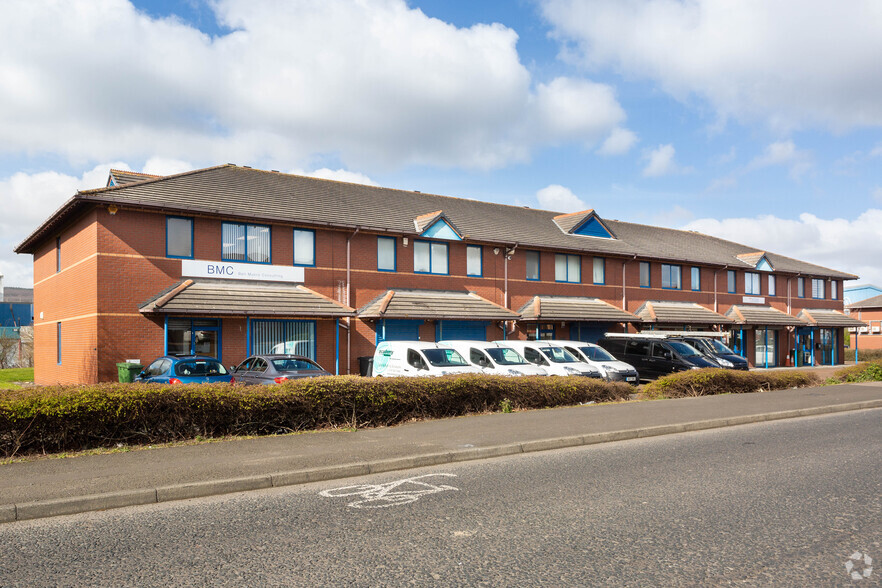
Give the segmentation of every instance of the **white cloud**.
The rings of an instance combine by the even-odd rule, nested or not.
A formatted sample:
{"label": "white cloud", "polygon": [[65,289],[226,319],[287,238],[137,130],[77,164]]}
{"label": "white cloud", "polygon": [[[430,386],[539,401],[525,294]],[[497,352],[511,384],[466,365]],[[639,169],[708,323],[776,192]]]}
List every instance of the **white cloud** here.
{"label": "white cloud", "polygon": [[186,172],[195,168],[191,163],[185,161],[154,156],[147,160],[143,168],[142,173],[158,175],[171,175]]}
{"label": "white cloud", "polygon": [[576,78],[560,78],[538,84],[518,58],[516,31],[497,24],[458,28],[407,6],[405,0],[306,0],[298,2],[231,0],[211,2],[220,23],[234,32],[212,38],[176,19],[154,19],[136,11],[127,0],[73,0],[38,4],[30,0],[5,0],[0,29],[0,81],[0,153],[59,153],[78,166],[114,158],[141,160],[156,154],[201,165],[234,162],[281,169],[315,155],[333,154],[348,166],[424,164],[488,169],[527,159],[535,149],[564,142],[594,145],[624,123],[625,115],[610,86]]}
{"label": "white cloud", "polygon": [[823,219],[808,213],[803,213],[796,219],[783,219],[768,214],[753,218],[699,219],[686,224],[683,228],[697,231],[817,264],[826,267],[859,275],[863,282],[882,283],[882,267],[877,263],[882,257],[882,209],[869,209],[854,219]]}
{"label": "white cloud", "polygon": [[645,177],[659,177],[667,175],[686,173],[693,171],[692,167],[681,167],[674,161],[676,151],[672,144],[659,145],[659,146],[647,154],[644,159],[648,160],[647,166],[643,169],[642,174]]}
{"label": "white cloud", "polygon": [[797,181],[812,167],[811,154],[807,151],[797,149],[792,140],[771,143],[765,149],[763,154],[754,159],[747,167],[747,171],[770,166],[787,166],[791,177]]}
{"label": "white cloud", "polygon": [[627,153],[637,141],[637,135],[633,132],[629,130],[621,128],[615,128],[610,134],[597,151],[598,154],[605,155],[617,155]]}
{"label": "white cloud", "polygon": [[307,172],[298,168],[289,172],[296,175],[301,175],[344,182],[368,185],[373,186],[379,185],[365,174],[344,169],[333,170],[328,168],[321,168],[311,172]]}
{"label": "white cloud", "polygon": [[537,191],[536,197],[541,208],[547,210],[566,213],[582,211],[588,209],[588,206],[569,189],[561,185],[553,184]]}
{"label": "white cloud", "polygon": [[878,57],[882,52],[882,4],[875,0],[854,0],[845,5],[825,0],[742,0],[738,1],[692,0],[687,2],[667,0],[541,0],[544,15],[554,28],[554,35],[564,42],[563,56],[591,68],[611,68],[627,76],[653,79],[666,91],[681,100],[696,95],[707,99],[723,119],[733,116],[743,120],[762,120],[775,129],[789,129],[814,125],[840,130],[856,127],[882,125],[882,101],[878,100],[882,81],[882,68],[878,68]]}
{"label": "white cloud", "polygon": [[875,187],[872,193],[873,197],[877,202],[882,203],[882,187],[876,186],[878,187]]}

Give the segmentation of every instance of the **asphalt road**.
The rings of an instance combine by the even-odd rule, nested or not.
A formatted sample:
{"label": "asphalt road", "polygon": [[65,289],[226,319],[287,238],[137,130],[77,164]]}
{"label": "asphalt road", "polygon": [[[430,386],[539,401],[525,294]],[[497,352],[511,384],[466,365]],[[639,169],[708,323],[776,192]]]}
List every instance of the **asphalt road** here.
{"label": "asphalt road", "polygon": [[[576,586],[592,585],[677,586],[684,585],[879,586],[882,576],[882,408],[525,455],[235,495],[0,525],[0,586],[354,585],[519,585]],[[868,578],[853,581],[844,565],[856,551],[874,558],[875,569]],[[868,570],[864,559],[853,562],[852,572]],[[425,476],[396,486],[393,482]]]}

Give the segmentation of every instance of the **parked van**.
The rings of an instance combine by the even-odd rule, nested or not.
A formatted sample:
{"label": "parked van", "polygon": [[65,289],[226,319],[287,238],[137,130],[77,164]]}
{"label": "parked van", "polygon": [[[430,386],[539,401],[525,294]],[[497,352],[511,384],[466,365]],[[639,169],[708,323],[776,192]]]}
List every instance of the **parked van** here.
{"label": "parked van", "polygon": [[638,370],[641,379],[652,380],[671,373],[693,369],[699,369],[708,367],[715,368],[720,366],[705,357],[697,350],[685,342],[668,339],[662,336],[624,335],[626,336],[609,336],[599,339],[598,344],[616,358],[632,365]]}
{"label": "parked van", "polygon": [[748,360],[738,355],[719,340],[711,337],[693,336],[681,336],[673,339],[683,341],[694,347],[723,368],[741,370],[745,371],[749,369]]}
{"label": "parked van", "polygon": [[481,373],[481,369],[472,365],[459,354],[455,349],[448,347],[442,347],[433,342],[409,341],[390,341],[380,343],[375,350],[372,372],[372,376],[412,376],[416,377],[429,376],[438,376],[463,373]]}
{"label": "parked van", "polygon": [[635,385],[640,382],[638,372],[632,365],[616,359],[607,351],[598,345],[581,341],[567,340],[551,340],[547,342],[563,347],[578,359],[593,366],[598,369],[604,379],[608,381],[623,381]]}
{"label": "parked van", "polygon": [[546,370],[548,375],[571,376],[583,376],[597,378],[602,377],[598,369],[578,359],[568,351],[561,347],[542,340],[536,341],[510,340],[506,341],[495,341],[495,343],[513,348],[517,351],[528,361]]}
{"label": "parked van", "polygon": [[509,346],[494,342],[448,340],[437,343],[441,346],[445,346],[453,348],[473,365],[480,368],[483,373],[510,376],[532,375],[543,376],[548,375],[546,370],[527,361],[514,349]]}

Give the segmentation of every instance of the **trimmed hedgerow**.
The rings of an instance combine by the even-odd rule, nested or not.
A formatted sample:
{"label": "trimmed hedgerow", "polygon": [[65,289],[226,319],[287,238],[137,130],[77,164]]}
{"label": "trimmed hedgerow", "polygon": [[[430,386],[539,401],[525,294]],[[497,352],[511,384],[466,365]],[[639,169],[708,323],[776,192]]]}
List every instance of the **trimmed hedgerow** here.
{"label": "trimmed hedgerow", "polygon": [[821,380],[817,375],[804,371],[751,372],[719,369],[704,369],[677,373],[663,377],[644,386],[642,393],[646,398],[673,398],[712,395],[730,393],[744,393],[821,385]]}
{"label": "trimmed hedgerow", "polygon": [[370,427],[394,425],[416,419],[448,417],[499,410],[503,405],[517,410],[626,399],[633,389],[626,384],[579,378],[465,375],[436,378],[367,378],[343,376],[294,380],[278,386],[247,386],[224,384],[162,385],[111,383],[85,386],[61,386],[3,392],[0,396],[0,453],[5,456],[75,450],[129,444],[145,444],[240,435],[267,435],[334,427]]}
{"label": "trimmed hedgerow", "polygon": [[831,384],[873,381],[882,381],[882,359],[876,361],[861,363],[838,370],[826,381]]}

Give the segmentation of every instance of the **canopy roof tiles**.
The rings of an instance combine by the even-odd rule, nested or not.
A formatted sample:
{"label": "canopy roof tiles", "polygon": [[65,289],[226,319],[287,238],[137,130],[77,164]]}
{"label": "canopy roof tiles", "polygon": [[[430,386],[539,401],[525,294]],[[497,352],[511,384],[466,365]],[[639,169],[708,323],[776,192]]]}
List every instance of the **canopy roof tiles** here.
{"label": "canopy roof tiles", "polygon": [[844,314],[838,311],[826,309],[803,309],[797,316],[805,322],[814,327],[827,327],[831,328],[838,327],[858,327],[867,326],[867,324],[859,320]]}
{"label": "canopy roof tiles", "polygon": [[519,318],[518,314],[471,292],[461,291],[453,291],[390,289],[360,309],[357,315],[363,319],[428,319],[432,320],[445,319],[472,320],[515,320]]}
{"label": "canopy roof tiles", "polygon": [[730,318],[712,311],[697,303],[683,302],[647,301],[638,308],[635,314],[647,323],[668,324],[730,324],[734,321]]}
{"label": "canopy roof tiles", "polygon": [[640,323],[641,319],[598,298],[553,296],[535,296],[526,303],[519,311],[523,320],[580,321],[614,322],[623,323]]}
{"label": "canopy roof tiles", "polygon": [[726,315],[733,320],[735,324],[744,325],[785,326],[805,326],[805,322],[773,307],[769,306],[745,306],[737,305],[730,308]]}

